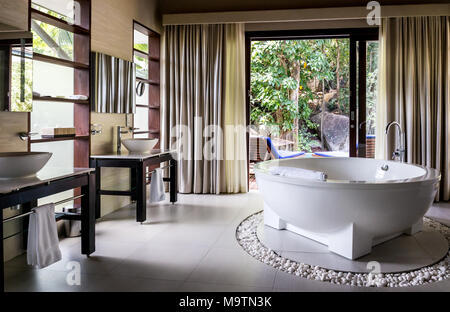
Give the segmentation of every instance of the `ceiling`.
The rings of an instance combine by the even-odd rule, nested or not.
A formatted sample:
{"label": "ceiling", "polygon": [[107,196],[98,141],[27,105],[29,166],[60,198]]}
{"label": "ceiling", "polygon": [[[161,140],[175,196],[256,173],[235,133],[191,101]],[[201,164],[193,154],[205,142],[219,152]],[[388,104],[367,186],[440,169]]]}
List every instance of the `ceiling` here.
{"label": "ceiling", "polygon": [[[234,11],[267,10],[288,9],[321,8],[359,6],[366,6],[369,0],[285,0],[160,0],[159,3],[161,14],[186,13],[197,13],[211,12]],[[379,0],[381,5],[423,4],[438,3],[448,3],[448,0]]]}

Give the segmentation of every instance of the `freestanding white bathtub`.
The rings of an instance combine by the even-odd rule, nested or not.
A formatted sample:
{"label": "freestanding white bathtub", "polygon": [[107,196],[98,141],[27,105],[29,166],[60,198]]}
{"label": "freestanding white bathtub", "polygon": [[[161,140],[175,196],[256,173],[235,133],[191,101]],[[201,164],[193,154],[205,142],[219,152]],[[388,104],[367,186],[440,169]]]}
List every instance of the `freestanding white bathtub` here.
{"label": "freestanding white bathtub", "polygon": [[[279,160],[260,163],[255,166],[257,184],[264,199],[264,216],[265,224],[279,230],[288,230],[327,245],[330,251],[350,259],[356,259],[371,252],[372,247],[402,234],[412,235],[422,230],[423,217],[433,202],[440,182],[440,173],[434,169],[395,162],[360,158],[301,158],[297,159]],[[272,175],[268,170],[274,166],[300,168],[324,172],[328,178],[324,181],[313,179]]]}

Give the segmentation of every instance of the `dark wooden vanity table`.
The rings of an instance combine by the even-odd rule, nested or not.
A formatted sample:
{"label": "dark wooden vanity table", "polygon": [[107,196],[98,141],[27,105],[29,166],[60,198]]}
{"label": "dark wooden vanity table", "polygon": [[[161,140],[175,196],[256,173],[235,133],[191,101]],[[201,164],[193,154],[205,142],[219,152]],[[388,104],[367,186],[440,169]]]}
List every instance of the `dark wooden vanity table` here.
{"label": "dark wooden vanity table", "polygon": [[[73,189],[81,188],[81,193],[75,198],[81,198],[81,214],[61,213],[55,214],[57,220],[76,220],[81,221],[81,253],[88,256],[95,252],[95,203],[94,199],[95,193],[95,173],[93,169],[70,169],[44,168],[36,177],[5,180],[0,180],[0,209],[3,222],[0,222],[0,231],[2,246],[0,253],[1,265],[0,269],[2,282],[0,285],[0,292],[4,292],[3,234],[3,223],[13,219],[25,217],[30,214],[35,207],[34,203],[39,199]],[[22,215],[3,220],[3,210],[17,205],[22,205]]]}
{"label": "dark wooden vanity table", "polygon": [[[124,196],[130,196],[133,201],[136,201],[136,220],[141,223],[146,221],[147,195],[147,186],[149,183],[149,176],[148,168],[152,171],[154,167],[169,161],[169,177],[164,179],[165,182],[169,182],[170,200],[171,204],[177,202],[177,162],[175,158],[175,152],[168,150],[155,150],[150,153],[137,154],[122,153],[118,154],[100,155],[91,156],[90,161],[90,166],[96,170],[96,198],[95,203],[97,219],[101,217],[101,195]],[[101,167],[120,168],[130,168],[131,172],[130,191],[109,191],[101,189]]]}

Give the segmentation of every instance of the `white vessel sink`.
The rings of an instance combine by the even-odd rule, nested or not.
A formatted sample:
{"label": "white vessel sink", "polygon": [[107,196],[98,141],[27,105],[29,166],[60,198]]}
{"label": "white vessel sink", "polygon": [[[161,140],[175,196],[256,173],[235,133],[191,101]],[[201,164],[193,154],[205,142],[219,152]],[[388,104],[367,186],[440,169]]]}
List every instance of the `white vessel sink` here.
{"label": "white vessel sink", "polygon": [[29,177],[33,176],[44,167],[52,156],[52,153],[38,152],[17,152],[15,153],[0,153],[0,179],[11,179],[18,178]]}
{"label": "white vessel sink", "polygon": [[157,139],[127,139],[122,141],[123,144],[130,153],[150,153],[157,144],[159,140]]}

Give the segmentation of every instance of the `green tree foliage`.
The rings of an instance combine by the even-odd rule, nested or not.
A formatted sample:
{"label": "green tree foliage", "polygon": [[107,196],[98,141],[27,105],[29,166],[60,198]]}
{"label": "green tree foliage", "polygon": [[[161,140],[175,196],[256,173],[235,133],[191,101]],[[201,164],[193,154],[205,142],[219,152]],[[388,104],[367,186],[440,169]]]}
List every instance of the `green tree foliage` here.
{"label": "green tree foliage", "polygon": [[324,39],[322,40],[290,40],[256,41],[252,42],[251,76],[251,122],[255,125],[263,125],[273,128],[279,127],[280,131],[274,134],[284,138],[288,132],[294,132],[294,138],[298,139],[299,144],[298,148],[308,150],[310,141],[314,138],[313,132],[318,126],[310,120],[313,113],[318,113],[315,103],[321,102],[324,93],[328,93],[332,90],[337,90],[337,96],[327,103],[327,109],[332,111],[336,110],[342,113],[348,112],[349,41],[345,39]]}
{"label": "green tree foliage", "polygon": [[335,89],[336,93],[336,97],[332,98],[327,104],[328,111],[336,111],[341,114],[349,114],[349,63],[350,51],[349,40],[345,39],[329,39],[325,41],[324,48],[324,52],[326,56],[326,61],[329,65],[329,74],[333,79],[326,79],[323,81],[325,94]]}
{"label": "green tree foliage", "polygon": [[[306,83],[313,79],[318,73],[323,72],[322,64],[324,63],[317,59],[323,56],[319,53],[314,62],[311,59],[309,65],[307,61],[313,49],[309,47],[310,41],[300,41],[292,40],[290,41],[257,41],[252,43],[251,94],[252,112],[251,119],[256,124],[275,124],[281,127],[281,131],[293,131],[294,120],[299,118],[302,113],[305,117],[309,117],[311,111],[307,104],[309,100],[312,100],[314,95]],[[291,98],[290,93],[302,88],[302,94],[298,99],[298,103]],[[304,122],[308,123],[308,118],[302,118]]]}
{"label": "green tree foliage", "polygon": [[367,134],[375,135],[376,107],[378,92],[377,88],[378,86],[378,71],[379,49],[379,45],[377,41],[372,41],[367,44],[367,103]]}
{"label": "green tree foliage", "polygon": [[135,43],[134,46],[135,49],[138,50],[139,50],[145,53],[148,53],[149,48],[148,44],[144,43]]}
{"label": "green tree foliage", "polygon": [[[11,85],[11,111],[20,112],[28,112],[32,110],[32,61],[29,59],[25,60],[25,72],[23,73],[25,80],[23,86],[22,82],[21,57],[13,56],[12,66]],[[22,91],[24,92],[22,95]]]}
{"label": "green tree foliage", "polygon": [[136,66],[136,76],[140,78],[147,79],[148,79],[149,75],[149,71],[148,70],[149,68],[148,59],[135,55],[134,58],[134,62]]}
{"label": "green tree foliage", "polygon": [[32,30],[33,34],[33,52],[56,57],[60,57],[56,51],[58,49],[62,49],[63,52],[68,56],[70,60],[73,60],[73,43],[74,37],[73,33],[69,32],[45,23],[38,21],[34,20],[39,27],[53,40],[56,45],[49,46],[49,44],[38,35],[35,30]]}

